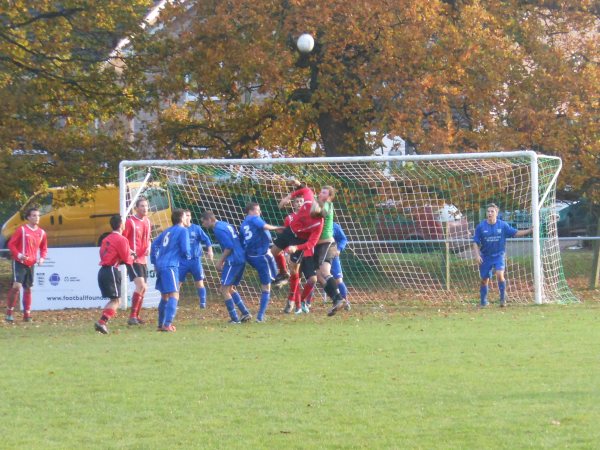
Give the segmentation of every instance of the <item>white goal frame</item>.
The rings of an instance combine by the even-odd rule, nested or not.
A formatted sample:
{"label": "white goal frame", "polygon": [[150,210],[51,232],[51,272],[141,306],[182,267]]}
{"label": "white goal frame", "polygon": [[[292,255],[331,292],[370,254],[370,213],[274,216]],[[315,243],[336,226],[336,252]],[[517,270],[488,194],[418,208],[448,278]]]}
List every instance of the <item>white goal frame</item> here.
{"label": "white goal frame", "polygon": [[[533,262],[534,304],[544,304],[543,279],[540,240],[540,207],[555,186],[562,164],[560,157],[540,155],[531,150],[521,151],[478,153],[446,154],[387,156],[358,156],[336,157],[296,158],[255,159],[199,159],[177,160],[126,160],[121,162],[119,166],[120,214],[125,220],[134,202],[128,207],[126,203],[127,170],[135,168],[155,166],[170,167],[186,165],[234,165],[238,166],[262,164],[277,165],[277,164],[296,165],[320,163],[373,162],[405,163],[424,161],[460,160],[477,159],[483,160],[496,159],[526,158],[530,161],[531,180],[530,184],[533,236],[532,256]],[[545,191],[539,193],[539,182],[538,161],[540,157],[557,160],[558,167]],[[126,276],[123,276],[123,306],[127,308]]]}

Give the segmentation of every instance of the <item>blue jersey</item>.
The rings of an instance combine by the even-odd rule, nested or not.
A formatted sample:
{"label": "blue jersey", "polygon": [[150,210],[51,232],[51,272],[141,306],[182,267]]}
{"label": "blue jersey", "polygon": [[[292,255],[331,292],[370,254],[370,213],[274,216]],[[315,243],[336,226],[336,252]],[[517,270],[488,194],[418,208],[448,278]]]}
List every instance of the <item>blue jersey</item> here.
{"label": "blue jersey", "polygon": [[269,249],[272,241],[270,232],[264,229],[266,222],[259,216],[248,215],[242,223],[240,228],[241,232],[241,237],[243,245],[248,256],[254,256],[265,255]]}
{"label": "blue jersey", "polygon": [[231,254],[227,257],[226,261],[230,264],[234,265],[237,264],[245,264],[245,253],[243,248],[237,230],[231,225],[222,221],[217,221],[214,228],[215,236],[220,245],[222,250],[228,249],[231,250]]}
{"label": "blue jersey", "polygon": [[333,227],[333,236],[334,240],[336,243],[338,251],[341,252],[344,250],[347,244],[347,238],[340,225],[339,224],[334,222]]}
{"label": "blue jersey", "polygon": [[164,230],[152,243],[151,250],[151,261],[155,266],[157,270],[169,267],[179,267],[179,263],[181,259],[190,259],[191,257],[189,236],[186,228],[181,225],[175,225]]}
{"label": "blue jersey", "polygon": [[517,230],[498,218],[495,224],[489,224],[486,219],[480,223],[476,228],[473,241],[480,246],[480,252],[482,257],[491,257],[504,255],[506,239],[515,236]]}
{"label": "blue jersey", "polygon": [[195,224],[191,224],[187,229],[188,231],[192,258],[201,258],[203,251],[202,246],[211,247],[212,243],[209,237],[199,225]]}

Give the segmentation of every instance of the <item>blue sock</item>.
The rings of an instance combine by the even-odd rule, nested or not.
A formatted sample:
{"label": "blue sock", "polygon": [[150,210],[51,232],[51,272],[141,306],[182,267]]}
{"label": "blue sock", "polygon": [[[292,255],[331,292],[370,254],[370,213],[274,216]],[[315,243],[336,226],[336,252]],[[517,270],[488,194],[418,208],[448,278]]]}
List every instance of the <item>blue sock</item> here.
{"label": "blue sock", "polygon": [[481,285],[480,288],[480,301],[481,305],[486,305],[487,303],[488,286],[486,285]]}
{"label": "blue sock", "polygon": [[173,297],[169,297],[168,301],[167,302],[165,310],[165,314],[164,325],[167,326],[171,325],[175,317],[177,309],[177,299]]}
{"label": "blue sock", "polygon": [[266,312],[270,299],[270,292],[268,291],[263,291],[261,294],[259,310],[257,316],[257,320],[262,321]]}
{"label": "blue sock", "polygon": [[207,297],[206,288],[204,287],[201,287],[197,288],[197,291],[199,299],[199,304],[200,308],[205,308],[206,306],[206,295]]}
{"label": "blue sock", "polygon": [[243,315],[245,315],[250,314],[239,294],[236,290],[232,294],[232,298],[235,304]]}
{"label": "blue sock", "polygon": [[158,326],[159,328],[163,326],[164,324],[165,313],[165,309],[167,304],[167,300],[161,299],[158,306]]}
{"label": "blue sock", "polygon": [[229,314],[232,321],[237,322],[239,322],[239,318],[235,309],[234,301],[230,298],[231,299],[225,300],[225,304]]}
{"label": "blue sock", "polygon": [[348,293],[347,288],[344,282],[342,281],[338,284],[338,288],[341,295],[343,299],[347,299],[347,295]]}
{"label": "blue sock", "polygon": [[500,302],[504,302],[505,300],[506,281],[499,281],[498,284],[500,295]]}

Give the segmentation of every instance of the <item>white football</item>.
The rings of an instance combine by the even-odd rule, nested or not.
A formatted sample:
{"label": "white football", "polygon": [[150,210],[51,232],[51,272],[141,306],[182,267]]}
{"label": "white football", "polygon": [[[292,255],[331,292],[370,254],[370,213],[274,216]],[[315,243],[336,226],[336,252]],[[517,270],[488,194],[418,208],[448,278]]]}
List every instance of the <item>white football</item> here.
{"label": "white football", "polygon": [[309,34],[305,33],[300,36],[297,41],[297,47],[300,52],[304,53],[308,53],[312,51],[314,47],[314,41],[313,37]]}

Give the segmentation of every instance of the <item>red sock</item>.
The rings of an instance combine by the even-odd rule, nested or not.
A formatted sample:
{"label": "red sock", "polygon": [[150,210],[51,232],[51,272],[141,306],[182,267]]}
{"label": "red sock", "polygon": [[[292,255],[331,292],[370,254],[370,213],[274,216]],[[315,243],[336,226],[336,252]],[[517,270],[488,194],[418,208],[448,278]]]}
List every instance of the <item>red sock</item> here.
{"label": "red sock", "polygon": [[15,288],[11,288],[8,290],[7,299],[7,304],[6,302],[7,308],[6,315],[12,316],[14,308],[16,304],[17,299],[19,292],[19,290]]}
{"label": "red sock", "polygon": [[300,285],[299,283],[294,293],[294,302],[296,305],[300,305],[301,299]]}
{"label": "red sock", "polygon": [[296,296],[295,294],[297,290],[298,292],[300,281],[300,277],[298,273],[294,273],[290,275],[289,284],[289,294],[288,298],[295,301]]}
{"label": "red sock", "polygon": [[288,273],[287,272],[287,266],[285,257],[283,252],[280,252],[276,257],[275,255],[275,260],[280,274]]}
{"label": "red sock", "polygon": [[136,309],[135,313],[137,318],[139,318],[139,314],[141,310],[144,298],[143,294],[139,294],[139,300]]}
{"label": "red sock", "polygon": [[32,300],[31,290],[29,289],[25,289],[23,295],[23,307],[24,317],[28,317],[30,316]]}
{"label": "red sock", "polygon": [[105,308],[99,321],[99,323],[104,324],[105,324],[112,318],[116,315],[116,311],[113,309],[109,308]]}
{"label": "red sock", "polygon": [[307,282],[304,287],[302,293],[301,300],[309,303],[312,299],[312,294],[314,289],[314,285],[309,282]]}
{"label": "red sock", "polygon": [[141,302],[141,296],[138,292],[134,292],[132,296],[132,301],[130,313],[130,318],[136,318],[139,309],[138,307]]}

